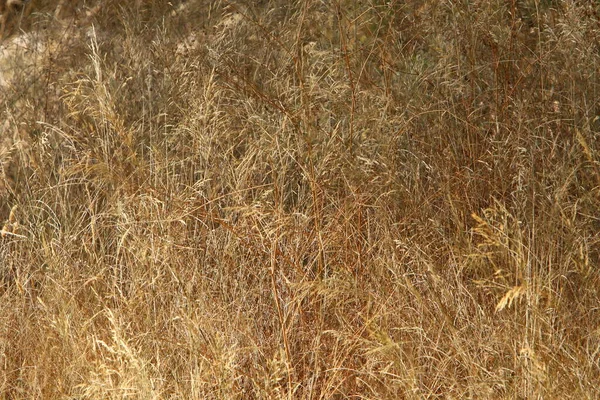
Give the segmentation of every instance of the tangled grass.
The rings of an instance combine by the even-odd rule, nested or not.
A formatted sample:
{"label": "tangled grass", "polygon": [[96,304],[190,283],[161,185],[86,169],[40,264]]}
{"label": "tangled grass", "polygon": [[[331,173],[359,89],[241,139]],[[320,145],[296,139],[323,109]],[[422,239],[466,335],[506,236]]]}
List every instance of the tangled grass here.
{"label": "tangled grass", "polygon": [[37,0],[29,13],[12,16],[0,53],[0,218],[4,223],[0,245],[0,399],[256,399],[593,398],[600,397],[600,246],[599,79],[600,7],[592,2],[560,1],[283,1],[61,1]]}

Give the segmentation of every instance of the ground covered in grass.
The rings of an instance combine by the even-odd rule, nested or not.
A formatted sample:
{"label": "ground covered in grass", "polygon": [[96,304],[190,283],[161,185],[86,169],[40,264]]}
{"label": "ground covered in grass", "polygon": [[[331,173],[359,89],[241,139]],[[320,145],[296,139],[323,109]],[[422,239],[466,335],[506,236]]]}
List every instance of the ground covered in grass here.
{"label": "ground covered in grass", "polygon": [[600,395],[600,7],[591,1],[379,1],[321,0],[207,1],[35,0],[11,13],[0,51],[0,293],[0,399],[595,399]]}

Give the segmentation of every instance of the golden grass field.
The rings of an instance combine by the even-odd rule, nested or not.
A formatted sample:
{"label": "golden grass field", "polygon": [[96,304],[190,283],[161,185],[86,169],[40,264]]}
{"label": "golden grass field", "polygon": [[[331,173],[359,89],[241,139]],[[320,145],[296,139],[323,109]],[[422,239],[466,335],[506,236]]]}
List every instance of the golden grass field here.
{"label": "golden grass field", "polygon": [[34,0],[10,12],[0,50],[0,375],[0,399],[599,399],[600,391],[600,4],[568,0],[449,1],[317,0],[208,1]]}

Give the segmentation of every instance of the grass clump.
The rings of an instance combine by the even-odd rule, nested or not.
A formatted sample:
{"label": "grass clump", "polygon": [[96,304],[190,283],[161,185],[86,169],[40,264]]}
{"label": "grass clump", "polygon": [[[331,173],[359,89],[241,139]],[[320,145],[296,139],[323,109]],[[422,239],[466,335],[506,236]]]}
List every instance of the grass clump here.
{"label": "grass clump", "polygon": [[243,2],[193,0],[165,2],[37,1],[10,17],[0,55],[0,215],[3,225],[0,247],[0,397],[4,399],[331,398],[391,399],[444,398],[598,398],[600,337],[599,289],[599,185],[598,8],[593,3],[565,1],[480,2],[282,1]]}

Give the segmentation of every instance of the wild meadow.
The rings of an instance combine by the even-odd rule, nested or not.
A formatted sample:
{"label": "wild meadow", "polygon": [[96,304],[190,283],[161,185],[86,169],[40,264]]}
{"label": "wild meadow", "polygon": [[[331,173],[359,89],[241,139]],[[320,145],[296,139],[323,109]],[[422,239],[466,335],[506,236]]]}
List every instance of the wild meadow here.
{"label": "wild meadow", "polygon": [[600,392],[600,4],[568,0],[449,1],[317,0],[170,0],[32,0],[9,11],[0,54],[0,399],[598,399]]}

